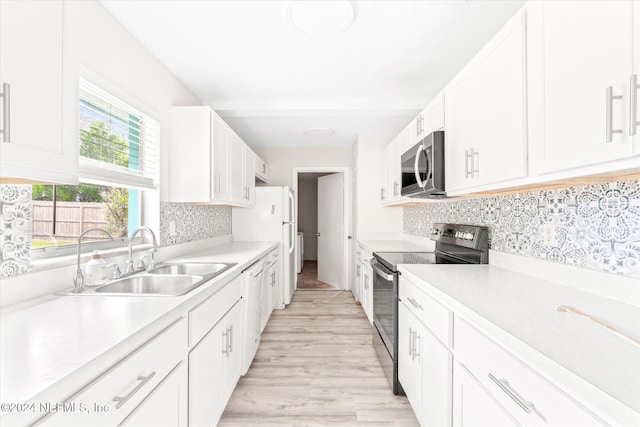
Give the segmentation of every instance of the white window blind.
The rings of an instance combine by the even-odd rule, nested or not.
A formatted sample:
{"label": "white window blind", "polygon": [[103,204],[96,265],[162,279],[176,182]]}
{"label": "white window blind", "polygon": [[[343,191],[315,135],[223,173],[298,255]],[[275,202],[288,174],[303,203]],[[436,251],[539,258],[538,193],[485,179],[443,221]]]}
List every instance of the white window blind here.
{"label": "white window blind", "polygon": [[82,181],[99,184],[109,184],[135,188],[152,189],[156,188],[157,176],[157,153],[159,125],[156,121],[105,91],[81,78],[80,85],[79,120],[80,154],[80,175]]}

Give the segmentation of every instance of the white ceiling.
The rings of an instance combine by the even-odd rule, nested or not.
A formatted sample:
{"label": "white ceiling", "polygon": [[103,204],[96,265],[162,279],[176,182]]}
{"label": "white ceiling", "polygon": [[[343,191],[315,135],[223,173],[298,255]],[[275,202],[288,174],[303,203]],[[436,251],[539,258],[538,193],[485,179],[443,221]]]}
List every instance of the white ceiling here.
{"label": "white ceiling", "polygon": [[[350,147],[359,133],[380,133],[397,134],[445,85],[455,74],[522,5],[525,0],[411,1],[352,1],[354,16],[351,26],[342,33],[326,36],[312,36],[297,29],[289,18],[293,1],[123,1],[103,0],[103,4],[155,55],[205,103],[215,109],[251,147]],[[305,129],[327,127],[337,131],[332,136],[321,138],[304,135]]]}

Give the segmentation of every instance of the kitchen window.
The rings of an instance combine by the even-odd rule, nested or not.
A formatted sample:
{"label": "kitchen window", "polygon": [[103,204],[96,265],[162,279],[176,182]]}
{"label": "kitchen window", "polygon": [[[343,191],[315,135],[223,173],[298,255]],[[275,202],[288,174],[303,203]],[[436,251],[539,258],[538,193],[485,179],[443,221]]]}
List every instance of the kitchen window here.
{"label": "kitchen window", "polygon": [[74,252],[78,236],[89,228],[103,228],[110,232],[116,241],[110,241],[106,235],[99,233],[89,233],[85,238],[89,243],[87,249],[103,248],[122,245],[128,235],[141,225],[142,197],[156,191],[157,168],[158,123],[149,116],[88,81],[81,78],[79,90],[79,144],[80,184],[76,186],[64,185],[32,185],[32,256],[37,258]]}

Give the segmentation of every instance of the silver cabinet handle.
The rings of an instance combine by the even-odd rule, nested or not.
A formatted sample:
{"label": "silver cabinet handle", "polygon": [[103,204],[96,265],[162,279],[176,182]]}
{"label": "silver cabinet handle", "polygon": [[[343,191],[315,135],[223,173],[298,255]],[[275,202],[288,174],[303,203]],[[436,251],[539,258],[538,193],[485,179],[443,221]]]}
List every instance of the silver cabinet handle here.
{"label": "silver cabinet handle", "polygon": [[504,379],[500,379],[496,378],[493,374],[489,373],[488,376],[491,380],[513,400],[527,413],[531,413],[532,412],[531,408],[535,406],[533,403],[525,400],[510,386],[508,380]]}
{"label": "silver cabinet handle", "polygon": [[469,152],[468,150],[465,150],[465,178],[469,178],[471,175],[470,171],[469,170],[469,161],[470,157]]}
{"label": "silver cabinet handle", "polygon": [[410,326],[409,328],[409,357],[410,355],[413,361],[414,359],[414,355],[413,357],[414,349],[414,336],[415,330],[414,332]]}
{"label": "silver cabinet handle", "polygon": [[2,105],[3,111],[3,127],[0,131],[3,135],[2,140],[5,143],[11,143],[10,130],[10,83],[3,83],[2,88],[2,92],[0,95],[3,99]]}
{"label": "silver cabinet handle", "polygon": [[637,82],[637,74],[633,74],[630,78],[630,99],[629,116],[630,114],[629,123],[629,135],[632,136],[636,134],[637,128],[640,123],[637,118],[637,93],[640,86]]}
{"label": "silver cabinet handle", "polygon": [[137,379],[140,383],[124,397],[116,396],[113,399],[113,401],[118,402],[115,406],[117,410],[121,407],[129,400],[142,388],[156,375],[155,370],[146,376],[138,376]]}
{"label": "silver cabinet handle", "polygon": [[384,196],[385,189],[381,187],[380,190],[381,190],[380,195],[381,200],[384,200],[385,198],[385,194]]}
{"label": "silver cabinet handle", "polygon": [[415,359],[417,359],[419,362],[420,360],[421,354],[419,351],[419,345],[421,338],[417,333],[417,331],[415,331],[414,336],[415,341],[414,344],[414,349],[413,351]]}
{"label": "silver cabinet handle", "polygon": [[230,348],[229,344],[230,338],[229,333],[229,329],[227,328],[222,334],[222,335],[225,339],[225,343],[224,348],[222,351],[223,354],[228,358],[230,354]]}
{"label": "silver cabinet handle", "polygon": [[622,99],[622,95],[613,95],[613,86],[606,87],[606,129],[605,142],[609,143],[612,142],[613,134],[622,133],[622,130],[614,130],[612,124],[613,116],[612,105],[614,100]]}
{"label": "silver cabinet handle", "polygon": [[416,308],[422,310],[420,311],[424,311],[423,307],[418,303],[417,303],[415,299],[409,298],[406,299]]}
{"label": "silver cabinet handle", "polygon": [[233,330],[233,325],[234,324],[230,325],[228,329],[229,337],[229,352],[233,352],[233,335],[234,337]]}
{"label": "silver cabinet handle", "polygon": [[479,170],[476,169],[475,160],[475,156],[479,156],[479,152],[472,147],[470,150],[465,150],[465,178],[473,178],[477,172],[479,174]]}
{"label": "silver cabinet handle", "polygon": [[398,196],[399,192],[398,191],[399,184],[396,180],[396,182],[394,182],[394,189],[393,194],[394,196]]}

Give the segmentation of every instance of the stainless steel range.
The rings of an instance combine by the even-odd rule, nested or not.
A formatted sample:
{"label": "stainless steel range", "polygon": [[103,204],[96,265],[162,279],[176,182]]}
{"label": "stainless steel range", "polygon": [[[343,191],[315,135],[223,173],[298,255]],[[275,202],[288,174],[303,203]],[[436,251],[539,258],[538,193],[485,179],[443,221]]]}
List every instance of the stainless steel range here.
{"label": "stainless steel range", "polygon": [[399,274],[397,266],[401,264],[488,264],[488,231],[486,227],[458,224],[450,224],[436,223],[431,233],[431,240],[435,241],[435,252],[374,252],[371,263],[374,272],[373,285],[373,313],[374,333],[373,339],[376,352],[395,395],[405,394],[398,380],[398,281]]}

